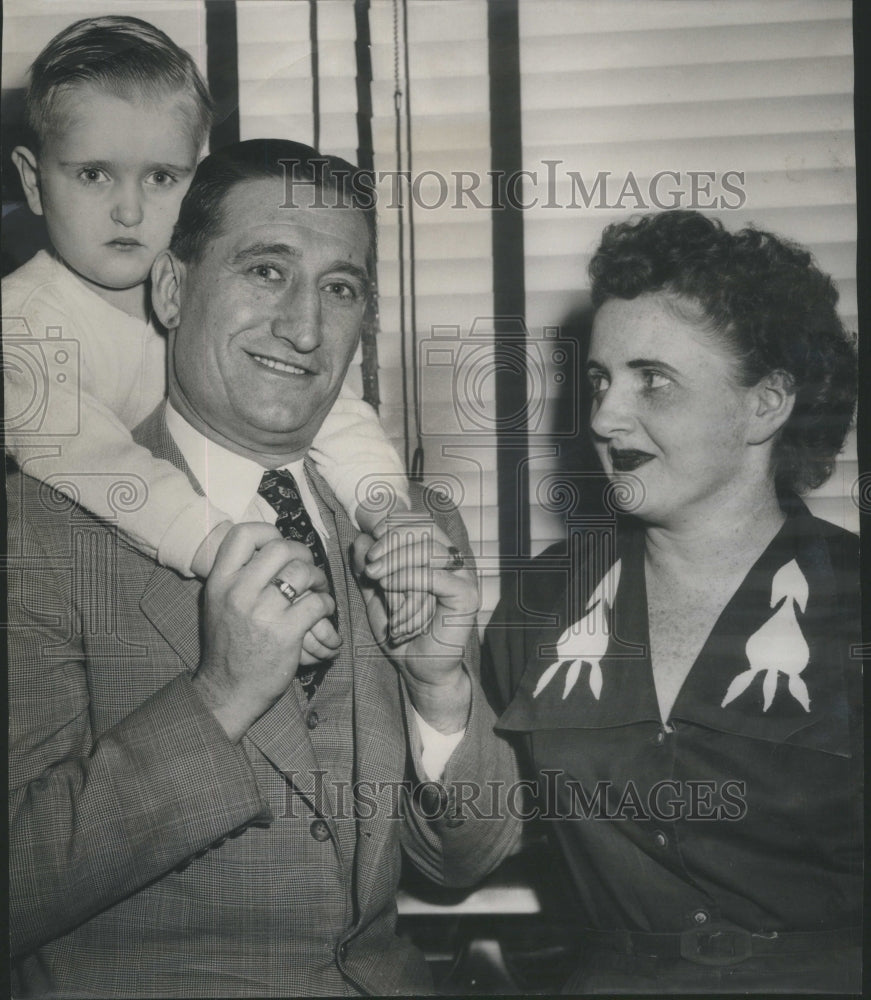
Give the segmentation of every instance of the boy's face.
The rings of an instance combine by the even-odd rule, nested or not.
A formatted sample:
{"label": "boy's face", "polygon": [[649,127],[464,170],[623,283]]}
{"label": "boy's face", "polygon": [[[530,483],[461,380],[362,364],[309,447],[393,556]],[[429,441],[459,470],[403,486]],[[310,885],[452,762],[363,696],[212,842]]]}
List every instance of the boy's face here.
{"label": "boy's face", "polygon": [[168,246],[182,199],[192,179],[199,153],[185,95],[170,95],[159,103],[122,99],[106,93],[89,84],[82,84],[59,96],[56,120],[63,124],[47,136],[38,159],[39,189],[37,211],[44,215],[53,246],[67,265],[104,297],[112,299],[111,290],[132,289],[145,283],[156,255]]}

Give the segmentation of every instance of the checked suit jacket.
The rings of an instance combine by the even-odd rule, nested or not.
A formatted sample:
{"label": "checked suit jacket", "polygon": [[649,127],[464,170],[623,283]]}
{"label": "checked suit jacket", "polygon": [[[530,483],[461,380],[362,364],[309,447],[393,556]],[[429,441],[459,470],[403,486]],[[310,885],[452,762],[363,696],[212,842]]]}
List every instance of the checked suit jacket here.
{"label": "checked suit jacket", "polygon": [[[487,818],[494,810],[419,809],[401,792],[424,779],[402,682],[373,640],[359,590],[344,559],[356,531],[321,477],[308,470],[330,538],[328,546],[344,645],[310,704],[295,685],[233,746],[190,682],[200,657],[199,615],[203,586],[155,563],[126,544],[114,528],[28,475],[13,471],[8,478],[9,543],[10,897],[15,996],[267,996],[426,993],[433,988],[421,953],[395,935],[396,897],[402,847],[416,866],[442,885],[473,885],[512,849],[518,832],[515,820]],[[493,717],[477,683],[477,657],[470,644],[465,661],[473,680],[473,705],[465,734],[441,780],[448,792],[456,781],[510,783],[516,779],[511,751],[493,732]],[[161,406],[134,435],[155,454],[188,471],[166,430]],[[441,521],[456,545],[469,551],[461,519],[453,510]]]}

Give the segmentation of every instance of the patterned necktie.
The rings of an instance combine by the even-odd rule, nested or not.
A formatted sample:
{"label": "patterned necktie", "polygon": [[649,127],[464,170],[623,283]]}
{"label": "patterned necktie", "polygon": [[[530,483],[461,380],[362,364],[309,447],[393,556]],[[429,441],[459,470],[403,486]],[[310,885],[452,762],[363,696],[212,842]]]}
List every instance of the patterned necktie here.
{"label": "patterned necktie", "polygon": [[[286,470],[268,470],[263,474],[258,492],[277,513],[276,526],[283,537],[307,545],[312,554],[314,565],[323,570],[326,575],[330,594],[335,598],[335,592],[330,567],[323,544],[307,512],[294,476]],[[307,699],[311,700],[330,666],[330,660],[317,665],[300,670],[297,676],[306,694]],[[336,610],[329,618],[334,627],[338,630],[338,614]]]}

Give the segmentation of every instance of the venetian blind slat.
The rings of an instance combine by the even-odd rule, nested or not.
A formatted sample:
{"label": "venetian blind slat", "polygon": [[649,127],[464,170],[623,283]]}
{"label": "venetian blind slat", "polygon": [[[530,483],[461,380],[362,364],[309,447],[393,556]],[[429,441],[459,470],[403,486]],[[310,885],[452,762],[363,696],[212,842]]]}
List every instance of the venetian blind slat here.
{"label": "venetian blind slat", "polygon": [[[487,357],[492,358],[492,288],[490,210],[456,208],[453,188],[443,200],[440,185],[453,169],[463,169],[484,178],[490,165],[489,92],[485,3],[473,0],[434,4],[413,0],[408,4],[409,82],[404,80],[404,52],[399,54],[401,100],[410,99],[413,191],[402,183],[403,204],[413,195],[415,316],[419,347],[416,357],[411,348],[411,218],[407,210],[403,217],[406,347],[403,367],[399,338],[401,328],[399,218],[395,189],[389,180],[379,187],[379,280],[381,331],[378,354],[381,367],[382,421],[400,445],[406,420],[403,400],[412,393],[415,366],[420,392],[420,426],[427,481],[447,477],[459,492],[452,494],[461,507],[483,582],[481,623],[485,622],[498,598],[498,547],[496,543],[496,443],[492,381],[487,375]],[[393,4],[377,0],[371,4],[373,133],[376,171],[397,171],[393,29]],[[461,375],[467,359],[484,369],[480,394],[471,401]],[[409,168],[404,103],[400,120],[402,168]]]}
{"label": "venetian blind slat", "polygon": [[[855,205],[851,4],[788,0],[770,3],[638,2],[629,4],[583,0],[561,3],[520,0],[524,167],[536,173],[518,188],[531,207],[525,213],[527,321],[535,336],[543,327],[572,324],[589,312],[587,265],[605,226],[639,212],[694,206],[720,217],[730,230],[752,223],[806,244],[839,286],[841,316],[853,330],[856,324]],[[858,513],[849,495],[856,475],[855,441],[850,439],[830,481],[809,502],[818,513],[856,530]],[[558,513],[544,509],[535,486],[559,467],[559,458],[533,457],[530,491],[534,545],[537,550],[565,534]],[[548,402],[547,428],[556,424],[556,409]],[[723,188],[731,170],[738,194]]]}

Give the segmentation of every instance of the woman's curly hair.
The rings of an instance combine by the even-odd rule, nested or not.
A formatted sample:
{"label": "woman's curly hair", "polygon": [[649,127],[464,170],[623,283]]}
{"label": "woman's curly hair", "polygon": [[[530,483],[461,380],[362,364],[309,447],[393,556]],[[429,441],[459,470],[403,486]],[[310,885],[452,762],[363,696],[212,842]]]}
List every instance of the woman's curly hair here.
{"label": "woman's curly hair", "polygon": [[589,268],[595,309],[611,298],[632,299],[644,293],[663,292],[695,301],[707,319],[706,328],[718,335],[736,359],[739,381],[748,387],[774,371],[784,372],[795,392],[795,406],[773,445],[773,465],[778,492],[803,492],[821,485],[829,476],[852,423],[857,389],[857,360],[854,336],[846,331],[836,312],[838,293],[830,277],[819,270],[809,251],[794,243],[752,226],[730,234],[719,221],[689,210],[675,210],[638,217],[606,228]]}

